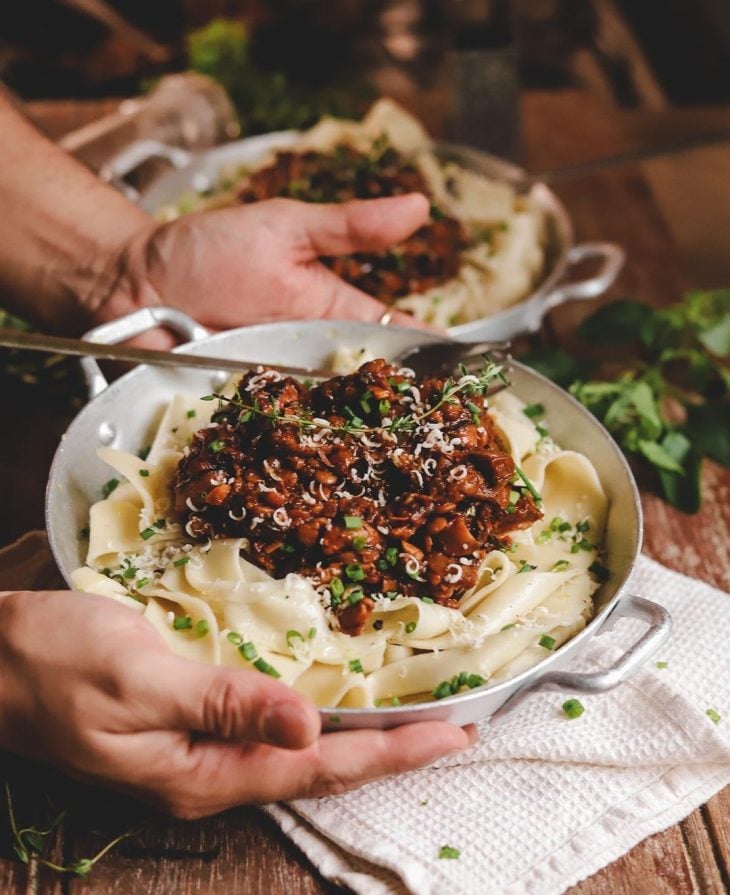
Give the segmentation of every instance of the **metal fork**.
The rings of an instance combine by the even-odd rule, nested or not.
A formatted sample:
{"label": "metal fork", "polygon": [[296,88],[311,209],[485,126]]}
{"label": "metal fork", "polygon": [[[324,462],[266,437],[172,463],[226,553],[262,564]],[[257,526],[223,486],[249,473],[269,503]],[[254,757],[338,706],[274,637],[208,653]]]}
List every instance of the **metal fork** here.
{"label": "metal fork", "polygon": [[409,347],[392,358],[392,363],[411,368],[417,376],[434,375],[451,375],[461,363],[469,369],[477,362],[482,366],[486,354],[495,362],[509,362],[511,358],[509,341],[486,341],[476,342],[438,341]]}

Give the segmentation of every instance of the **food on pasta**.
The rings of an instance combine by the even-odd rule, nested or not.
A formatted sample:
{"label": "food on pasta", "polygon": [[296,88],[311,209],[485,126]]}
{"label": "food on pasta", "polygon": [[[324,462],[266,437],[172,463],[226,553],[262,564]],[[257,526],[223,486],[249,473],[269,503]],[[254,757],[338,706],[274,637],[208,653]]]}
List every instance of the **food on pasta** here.
{"label": "food on pasta", "polygon": [[169,219],[185,211],[285,197],[314,202],[339,202],[354,198],[373,198],[417,191],[428,195],[432,202],[429,221],[405,241],[390,250],[322,259],[348,282],[422,320],[445,328],[493,314],[524,298],[542,276],[545,264],[546,220],[531,194],[518,195],[511,186],[437,156],[426,133],[416,120],[390,100],[380,100],[362,122],[325,119],[291,145],[262,159],[256,168],[223,175],[221,185],[210,194],[186,196],[176,205],[162,210],[162,216]]}
{"label": "food on pasta", "polygon": [[217,396],[175,396],[165,411],[146,459],[106,447],[99,452],[114,472],[102,498],[91,507],[86,565],[73,574],[74,587],[113,598],[144,614],[174,651],[193,659],[256,670],[282,679],[323,707],[370,707],[448,697],[462,689],[504,680],[535,664],[579,631],[594,614],[593,595],[607,573],[598,561],[608,503],[593,465],[583,455],[556,446],[536,405],[526,405],[508,389],[493,393],[501,372],[491,364],[479,375],[462,373],[449,380],[418,380],[378,358],[351,374],[308,386],[259,367]]}
{"label": "food on pasta", "polygon": [[191,538],[238,537],[248,539],[247,557],[277,580],[294,571],[327,590],[341,630],[354,635],[362,633],[377,600],[389,593],[411,596],[423,595],[438,604],[458,608],[459,599],[476,584],[486,553],[511,545],[507,532],[528,526],[542,515],[486,411],[487,393],[500,376],[500,368],[490,363],[480,375],[465,374],[456,379],[415,379],[412,373],[377,358],[350,375],[337,377],[310,388],[271,369],[247,374],[213,416],[214,425],[196,433],[177,470],[174,505]]}

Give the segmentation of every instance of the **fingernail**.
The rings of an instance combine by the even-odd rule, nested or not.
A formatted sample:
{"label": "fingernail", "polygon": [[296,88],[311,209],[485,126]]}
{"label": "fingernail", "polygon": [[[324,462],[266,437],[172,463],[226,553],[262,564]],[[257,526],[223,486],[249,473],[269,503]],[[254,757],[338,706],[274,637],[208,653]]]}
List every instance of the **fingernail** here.
{"label": "fingernail", "polygon": [[305,707],[293,702],[284,702],[272,705],[265,714],[262,725],[264,737],[270,744],[291,748],[302,748],[311,742],[316,734],[313,730],[310,714]]}

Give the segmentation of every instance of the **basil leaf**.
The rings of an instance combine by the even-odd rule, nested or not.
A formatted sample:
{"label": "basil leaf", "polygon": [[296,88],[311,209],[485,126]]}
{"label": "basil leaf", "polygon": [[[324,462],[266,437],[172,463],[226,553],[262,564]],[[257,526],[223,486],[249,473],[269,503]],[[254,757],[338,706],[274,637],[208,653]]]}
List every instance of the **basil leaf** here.
{"label": "basil leaf", "polygon": [[687,430],[698,452],[707,456],[724,466],[730,467],[730,403],[717,401],[697,406],[691,406],[688,410]]}
{"label": "basil leaf", "polygon": [[[682,453],[683,475],[659,469],[659,478],[662,495],[667,502],[686,513],[695,513],[699,511],[701,504],[700,473],[702,457],[693,447]],[[668,441],[669,434],[662,443],[664,448],[668,453],[672,454],[678,442]],[[679,433],[668,433],[672,435]]]}
{"label": "basil leaf", "polygon": [[637,444],[637,448],[640,453],[655,466],[663,470],[683,475],[684,471],[680,463],[675,460],[664,447],[655,441],[651,441],[640,439]]}

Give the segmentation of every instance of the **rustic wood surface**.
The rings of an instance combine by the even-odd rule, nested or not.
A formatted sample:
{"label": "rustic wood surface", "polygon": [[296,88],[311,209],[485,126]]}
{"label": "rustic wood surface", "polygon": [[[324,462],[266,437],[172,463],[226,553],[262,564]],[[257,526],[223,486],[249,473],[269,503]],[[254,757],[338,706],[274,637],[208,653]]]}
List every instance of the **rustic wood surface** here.
{"label": "rustic wood surface", "polygon": [[[2,760],[5,778],[12,781],[18,819],[29,820],[47,797],[71,811],[54,839],[53,858],[65,862],[92,855],[111,835],[147,821],[144,831],[109,854],[86,880],[62,878],[41,868],[27,868],[12,859],[6,819],[0,829],[0,892],[52,895],[111,895],[115,893],[188,893],[192,895],[255,893],[320,895],[342,891],[325,880],[261,812],[246,807],[197,823],[184,823],[157,816],[122,796],[67,781],[54,772],[6,755]],[[669,304],[688,286],[705,285],[696,251],[708,252],[693,236],[692,218],[702,218],[691,205],[667,200],[666,183],[696,175],[704,160],[686,156],[608,171],[556,187],[574,219],[577,239],[612,239],[627,248],[627,265],[607,298],[630,295],[655,305]],[[527,166],[537,171],[654,143],[663,136],[680,137],[728,120],[727,110],[656,110],[621,112],[581,91],[528,94],[523,105],[524,142]],[[680,823],[642,842],[624,857],[572,889],[571,895],[723,893],[730,890],[730,790],[724,791]],[[704,508],[692,518],[671,509],[645,490],[642,496],[646,520],[645,552],[673,568],[729,590],[730,476],[718,467],[708,463],[703,474]],[[5,540],[33,527],[42,527],[42,489],[50,459],[67,415],[42,400],[30,410],[18,402],[13,408],[15,419],[35,434],[32,450],[21,455],[10,446],[0,447],[0,486],[6,517],[0,537]],[[70,103],[34,104],[31,115],[54,139],[109,110],[114,104]],[[576,323],[596,305],[575,304],[555,311],[540,337],[546,344],[560,344],[585,353],[572,337]],[[726,147],[713,156],[719,196],[726,196],[730,179],[730,150]],[[728,269],[718,242],[718,253],[709,259],[720,274]]]}

